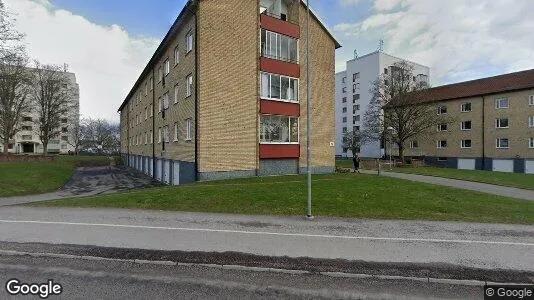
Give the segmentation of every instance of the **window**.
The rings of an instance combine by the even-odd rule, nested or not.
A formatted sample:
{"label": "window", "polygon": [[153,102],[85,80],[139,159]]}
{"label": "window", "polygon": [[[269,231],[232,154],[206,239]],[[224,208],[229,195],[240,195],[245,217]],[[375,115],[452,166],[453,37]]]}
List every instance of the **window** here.
{"label": "window", "polygon": [[507,138],[497,138],[496,141],[496,148],[509,148],[509,139]]}
{"label": "window", "polygon": [[360,73],[358,72],[356,73],[354,73],[353,76],[353,82],[357,82],[355,81],[360,78]]}
{"label": "window", "polygon": [[185,139],[186,141],[190,141],[192,138],[192,119],[188,118],[190,119],[186,119],[186,135]]}
{"label": "window", "polygon": [[360,85],[359,83],[355,83],[354,85],[353,83],[353,93],[354,93],[358,90],[360,89]]}
{"label": "window", "polygon": [[347,108],[345,107],[343,107],[342,110],[343,113],[346,113],[347,112]]}
{"label": "window", "polygon": [[346,93],[346,87],[343,87],[342,89],[342,93]]}
{"label": "window", "polygon": [[62,150],[65,150],[69,147],[65,144],[62,144],[61,147]]}
{"label": "window", "polygon": [[472,122],[470,121],[464,121],[462,122],[461,123],[461,130],[468,131],[466,130],[471,130],[472,128]]}
{"label": "window", "polygon": [[177,142],[179,138],[179,123],[177,122],[175,123],[174,124],[174,141]]}
{"label": "window", "polygon": [[261,97],[271,99],[277,99],[289,101],[298,101],[298,93],[299,83],[298,79],[279,75],[262,72],[261,75]]}
{"label": "window", "polygon": [[186,83],[186,97],[187,97],[191,96],[193,87],[193,78],[191,74],[187,76]]}
{"label": "window", "polygon": [[355,115],[357,116],[353,116],[353,122],[354,124],[359,121],[360,121],[360,115]]}
{"label": "window", "polygon": [[299,143],[299,131],[298,118],[294,117],[281,116],[267,115],[262,115],[260,118],[260,143]]}
{"label": "window", "polygon": [[60,130],[64,133],[67,133],[68,131],[67,127],[62,127],[62,130]]}
{"label": "window", "polygon": [[509,125],[508,118],[498,118],[495,123],[496,128],[509,128]]}
{"label": "window", "polygon": [[266,30],[262,28],[261,37],[261,54],[265,57],[297,63],[298,61],[298,49],[297,40],[290,37]]}
{"label": "window", "polygon": [[24,117],[22,118],[24,122],[32,122],[32,118],[30,117]]}
{"label": "window", "polygon": [[464,103],[462,104],[461,105],[461,112],[470,112],[472,110],[471,105],[471,103]]}
{"label": "window", "polygon": [[529,98],[529,106],[534,106],[534,95],[530,95]]}
{"label": "window", "polygon": [[347,121],[347,117],[343,117],[342,120],[343,123],[346,123]]}
{"label": "window", "polygon": [[410,148],[419,148],[419,146],[418,141],[414,141],[416,140],[410,142]]}
{"label": "window", "polygon": [[189,32],[186,37],[186,53],[189,53],[193,48],[193,36],[192,32]]}
{"label": "window", "polygon": [[530,137],[529,140],[529,148],[534,148],[534,137]]}
{"label": "window", "polygon": [[447,107],[445,106],[438,106],[437,113],[439,115],[443,114],[447,114]]}
{"label": "window", "polygon": [[388,68],[384,68],[384,74],[386,74],[387,76],[388,72]]}
{"label": "window", "polygon": [[150,81],[149,79],[150,85],[150,91],[152,91],[154,86],[154,82],[153,77],[150,77]]}
{"label": "window", "polygon": [[179,62],[179,48],[177,45],[174,50],[174,65],[176,66]]}
{"label": "window", "polygon": [[22,126],[22,130],[25,131],[32,131],[32,126]]}
{"label": "window", "polygon": [[342,99],[342,103],[346,103],[347,99],[348,98],[344,97]]}
{"label": "window", "polygon": [[161,112],[163,109],[163,102],[162,98],[158,98],[158,112]]}
{"label": "window", "polygon": [[359,131],[360,130],[360,126],[353,126],[353,131]]}
{"label": "window", "polygon": [[465,139],[467,140],[461,140],[461,148],[471,148],[472,142],[470,139]]}
{"label": "window", "polygon": [[149,95],[148,94],[148,83],[145,83],[145,96]]}
{"label": "window", "polygon": [[162,139],[162,130],[160,126],[158,129],[158,143],[161,143]]}
{"label": "window", "polygon": [[68,141],[68,136],[62,136],[61,139],[63,141]]}
{"label": "window", "polygon": [[169,108],[169,94],[168,92],[164,94],[163,99],[163,109],[165,110]]}
{"label": "window", "polygon": [[148,107],[145,107],[145,120],[149,119],[148,118]]}
{"label": "window", "polygon": [[150,131],[150,135],[149,142],[151,145],[153,142],[153,131]]}
{"label": "window", "polygon": [[353,103],[354,103],[360,99],[360,94],[354,94],[353,97]]}
{"label": "window", "polygon": [[347,131],[347,127],[343,127],[342,129],[342,133],[346,133]]}
{"label": "window", "polygon": [[67,123],[68,121],[68,119],[66,118],[62,118],[61,121],[63,123]]}
{"label": "window", "polygon": [[448,127],[446,123],[442,123],[444,124],[439,124],[437,127],[437,131],[441,132],[442,131],[447,131],[448,129]]}
{"label": "window", "polygon": [[162,81],[163,77],[163,71],[161,65],[158,69],[158,83]]}
{"label": "window", "polygon": [[534,116],[529,116],[529,126],[530,128],[534,128]]}
{"label": "window", "polygon": [[163,129],[163,141],[166,143],[170,142],[169,141],[169,131],[168,126],[164,126]]}
{"label": "window", "polygon": [[438,140],[437,143],[437,148],[446,148],[447,146],[447,141],[445,140]]}
{"label": "window", "polygon": [[150,117],[153,117],[153,107],[151,103],[149,106],[149,111]]}
{"label": "window", "polygon": [[178,103],[179,89],[179,85],[175,85],[174,90],[174,102],[175,104]]}
{"label": "window", "polygon": [[495,105],[497,109],[509,108],[509,102],[508,98],[499,98],[495,100]]}
{"label": "window", "polygon": [[145,145],[149,144],[148,143],[148,134],[149,133],[145,132]]}
{"label": "window", "polygon": [[346,77],[343,77],[342,79],[342,83],[346,83]]}
{"label": "window", "polygon": [[170,72],[170,64],[169,59],[166,59],[164,63],[164,73],[165,71],[164,75],[167,76]]}
{"label": "window", "polygon": [[354,105],[353,108],[353,114],[357,112],[360,108],[360,105]]}

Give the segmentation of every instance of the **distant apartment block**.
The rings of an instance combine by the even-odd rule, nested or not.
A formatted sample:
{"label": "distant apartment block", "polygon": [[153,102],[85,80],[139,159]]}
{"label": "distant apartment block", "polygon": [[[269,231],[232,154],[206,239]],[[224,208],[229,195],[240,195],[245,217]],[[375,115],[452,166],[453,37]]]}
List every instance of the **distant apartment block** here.
{"label": "distant apartment block", "polygon": [[[453,119],[452,123],[441,124],[431,129],[427,137],[411,140],[406,147],[406,155],[412,156],[423,157],[428,164],[461,169],[471,169],[534,174],[534,69],[437,87],[431,89],[428,97],[421,100],[435,105],[435,113],[445,115]],[[397,153],[393,146],[393,156]]]}
{"label": "distant apartment block", "polygon": [[[335,120],[336,142],[336,156],[341,157],[353,157],[352,150],[343,148],[343,136],[346,132],[363,130],[365,113],[372,98],[370,91],[374,82],[381,76],[390,72],[393,65],[404,60],[379,51],[378,51],[347,61],[345,71],[340,72],[335,75]],[[360,157],[375,158],[381,157],[384,153],[384,148],[380,140],[373,142],[369,142],[362,144],[359,155]],[[430,84],[430,68],[413,62],[407,62],[414,67],[414,81],[417,82],[423,81]]]}
{"label": "distant apartment block", "polygon": [[[121,151],[126,164],[169,184],[179,184],[202,180],[265,175],[296,174],[306,171],[306,51],[306,7],[303,1],[271,0],[227,0],[209,1],[188,1],[119,109],[121,121]],[[313,12],[310,25],[314,65],[310,65],[313,106],[313,172],[334,172],[334,63],[335,49],[341,47]]]}
{"label": "distant apartment block", "polygon": [[[61,127],[57,129],[61,132],[58,136],[50,140],[47,148],[49,153],[58,153],[65,154],[70,151],[74,151],[72,125],[79,116],[79,87],[74,73],[65,72],[65,75],[68,80],[67,86],[63,87],[70,92],[70,100],[72,103],[72,109],[69,114],[62,116],[60,121]],[[18,132],[10,142],[8,148],[9,153],[25,154],[38,153],[43,153],[43,146],[39,136],[39,115],[37,112],[35,100],[30,95],[28,101],[31,101],[31,111],[22,115],[20,127]],[[3,152],[3,146],[0,142],[0,153]],[[29,71],[33,70],[29,67]]]}

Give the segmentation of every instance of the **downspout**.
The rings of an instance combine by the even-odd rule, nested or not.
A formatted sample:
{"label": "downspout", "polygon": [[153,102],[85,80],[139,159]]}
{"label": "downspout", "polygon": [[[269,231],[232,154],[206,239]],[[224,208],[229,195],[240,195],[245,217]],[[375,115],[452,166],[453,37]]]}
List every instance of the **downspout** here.
{"label": "downspout", "polygon": [[485,96],[482,96],[482,170],[484,170],[486,169],[485,162]]}
{"label": "downspout", "polygon": [[190,13],[194,16],[195,20],[195,35],[194,39],[195,51],[195,107],[194,111],[195,117],[195,137],[194,142],[195,146],[194,155],[194,167],[195,181],[199,181],[199,160],[198,162],[199,153],[199,108],[198,110],[199,102],[199,45],[198,39],[199,33],[199,25],[197,13],[199,4],[197,0],[192,0],[191,7],[192,5],[192,9],[189,9]]}
{"label": "downspout", "polygon": [[152,69],[152,80],[151,78],[152,92],[152,121],[152,178],[155,178],[155,169],[156,165],[155,156],[155,120],[156,116],[155,111],[155,83],[154,85],[155,79],[155,72],[153,67]]}

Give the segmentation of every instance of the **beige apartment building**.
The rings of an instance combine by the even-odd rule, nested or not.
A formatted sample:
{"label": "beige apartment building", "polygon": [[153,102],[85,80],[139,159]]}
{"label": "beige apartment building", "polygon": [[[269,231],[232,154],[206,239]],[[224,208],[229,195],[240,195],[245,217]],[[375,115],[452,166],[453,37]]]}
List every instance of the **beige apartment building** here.
{"label": "beige apartment building", "polygon": [[[306,145],[306,57],[306,7],[303,1],[277,0],[190,0],[185,6],[152,57],[119,109],[121,117],[121,151],[126,164],[169,184],[179,184],[202,180],[264,175],[295,174],[305,171]],[[334,172],[334,64],[335,49],[341,46],[313,12],[310,24],[312,63],[310,70],[313,107],[312,116],[312,165],[314,173]]]}
{"label": "beige apartment building", "polygon": [[526,173],[534,174],[534,69],[437,87],[431,89],[428,97],[421,101],[430,102],[435,106],[436,114],[442,114],[448,117],[451,123],[441,124],[429,132],[428,136],[411,141],[406,145],[407,155],[423,157],[428,164],[463,169],[491,170],[496,171]]}

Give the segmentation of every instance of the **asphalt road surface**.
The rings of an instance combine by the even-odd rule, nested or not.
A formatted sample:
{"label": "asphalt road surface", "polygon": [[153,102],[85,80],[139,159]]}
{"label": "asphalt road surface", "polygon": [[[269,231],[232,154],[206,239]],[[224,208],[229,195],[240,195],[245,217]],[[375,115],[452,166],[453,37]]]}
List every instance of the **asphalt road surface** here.
{"label": "asphalt road surface", "polygon": [[0,255],[0,299],[38,299],[38,297],[11,296],[6,292],[5,283],[9,280],[15,278],[24,283],[43,283],[50,279],[62,286],[62,294],[51,296],[47,299],[483,299],[483,286],[431,283],[408,280],[391,280],[368,278],[343,278],[314,274],[294,274],[259,271],[225,269],[194,265],[170,266],[127,262],[25,257]]}
{"label": "asphalt road surface", "polygon": [[91,245],[107,247],[214,252],[225,252],[229,251],[266,256],[308,257],[322,259],[344,259],[352,261],[415,263],[440,263],[472,268],[534,271],[534,226],[481,224],[450,222],[318,219],[311,221],[296,217],[243,216],[236,215],[162,212],[153,211],[58,208],[4,207],[0,210],[0,242],[39,243]]}

